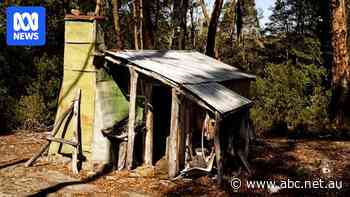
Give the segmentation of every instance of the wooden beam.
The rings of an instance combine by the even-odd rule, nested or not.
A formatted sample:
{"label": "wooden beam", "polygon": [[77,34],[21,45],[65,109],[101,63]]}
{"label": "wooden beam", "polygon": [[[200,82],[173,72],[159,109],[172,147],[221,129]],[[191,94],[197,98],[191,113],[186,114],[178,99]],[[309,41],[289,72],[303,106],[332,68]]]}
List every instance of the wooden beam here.
{"label": "wooden beam", "polygon": [[73,111],[73,121],[74,133],[72,141],[79,145],[73,147],[72,160],[72,169],[73,173],[77,174],[79,172],[78,165],[78,158],[81,153],[80,154],[80,150],[79,146],[81,146],[81,144],[79,140],[81,138],[79,137],[80,131],[80,126],[79,111],[81,94],[81,90],[79,88],[78,90],[75,97]]}
{"label": "wooden beam", "polygon": [[165,157],[168,162],[169,160],[169,152],[170,140],[170,136],[167,136],[166,139],[166,144]]}
{"label": "wooden beam", "polygon": [[175,88],[173,88],[172,90],[172,94],[171,115],[170,136],[168,151],[169,155],[168,163],[169,169],[169,178],[173,178],[178,174],[179,170],[179,142],[178,144],[180,117],[180,104],[179,93],[177,92]]}
{"label": "wooden beam", "polygon": [[221,119],[219,113],[216,113],[215,116],[216,123],[215,124],[215,135],[214,142],[216,158],[217,167],[218,177],[218,184],[220,185],[222,184],[223,176],[223,171],[222,154],[221,148],[220,135],[220,129]]}
{"label": "wooden beam", "polygon": [[[59,118],[55,124],[53,129],[51,133],[51,136],[55,136],[59,130],[63,122],[66,118],[67,117],[72,113],[73,107],[73,103],[67,110],[63,112],[61,117],[59,117]],[[49,141],[47,142],[46,142],[36,154],[29,160],[25,163],[25,167],[28,167],[33,164],[32,163],[40,157],[40,155],[44,153],[49,147],[51,142]]]}
{"label": "wooden beam", "polygon": [[119,144],[118,158],[118,162],[117,166],[119,172],[120,171],[125,167],[126,160],[127,150],[128,143],[124,141],[123,141]]}
{"label": "wooden beam", "polygon": [[185,166],[185,159],[186,137],[185,132],[186,134],[188,129],[186,121],[188,114],[187,116],[188,111],[187,110],[189,107],[188,100],[184,99],[184,97],[181,97],[180,106],[179,128],[178,131],[177,136],[178,134],[178,150],[179,170],[184,168]]}
{"label": "wooden beam", "polygon": [[74,147],[78,146],[78,143],[76,142],[71,141],[59,138],[49,137],[51,136],[47,137],[47,140],[60,143],[65,144],[66,144],[70,145]]}
{"label": "wooden beam", "polygon": [[152,96],[152,82],[150,81],[146,81],[145,86],[145,99],[146,119],[146,131],[145,144],[145,148],[144,161],[145,165],[152,165],[153,163],[153,115]]}
{"label": "wooden beam", "polygon": [[128,134],[128,140],[127,153],[126,166],[129,171],[133,168],[134,156],[134,147],[135,133],[134,129],[135,125],[136,107],[137,86],[138,76],[138,74],[135,69],[131,68],[129,68],[130,74],[130,92],[129,111]]}
{"label": "wooden beam", "polygon": [[191,123],[194,122],[192,116],[193,118],[193,109],[190,101],[187,101],[187,105],[185,111],[185,167],[189,167],[189,163],[191,160],[193,155],[192,154],[192,138]]}
{"label": "wooden beam", "polygon": [[[70,113],[66,120],[66,124],[64,126],[60,135],[62,136],[59,138],[64,139],[65,136],[68,129],[69,123],[71,120],[73,116],[73,107],[72,109],[72,113]],[[59,144],[59,145],[57,153],[60,154],[62,153],[62,149],[64,144],[60,143]],[[72,107],[74,103],[75,102],[72,102]],[[52,137],[51,135],[50,137]]]}

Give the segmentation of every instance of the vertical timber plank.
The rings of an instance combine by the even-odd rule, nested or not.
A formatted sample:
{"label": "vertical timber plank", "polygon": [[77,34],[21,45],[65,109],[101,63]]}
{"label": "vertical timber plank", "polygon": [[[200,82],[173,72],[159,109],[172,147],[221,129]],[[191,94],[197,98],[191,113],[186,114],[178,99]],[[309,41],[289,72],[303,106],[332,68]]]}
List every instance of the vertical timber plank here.
{"label": "vertical timber plank", "polygon": [[74,131],[73,142],[77,142],[78,144],[78,145],[73,147],[72,162],[72,169],[73,173],[77,174],[78,172],[78,156],[80,153],[80,149],[79,132],[80,134],[79,127],[79,109],[80,101],[81,91],[82,90],[78,89],[77,94],[74,101],[73,114],[73,121]]}
{"label": "vertical timber plank", "polygon": [[186,113],[185,111],[185,167],[189,167],[189,162],[192,158],[192,136],[191,125],[192,111],[192,107],[191,102],[190,104],[188,100],[187,102],[187,105],[185,109]]}
{"label": "vertical timber plank", "polygon": [[119,172],[120,171],[125,167],[126,160],[127,150],[128,143],[124,141],[119,144],[118,159],[118,165],[117,163],[118,167],[117,166]]}
{"label": "vertical timber plank", "polygon": [[220,116],[217,112],[215,115],[216,124],[215,125],[215,133],[214,142],[216,158],[217,167],[218,175],[218,184],[220,185],[222,184],[223,176],[223,171],[222,154],[221,150],[220,135],[220,120],[221,122]]}
{"label": "vertical timber plank", "polygon": [[152,96],[152,82],[147,80],[145,84],[145,105],[146,111],[146,129],[145,148],[144,161],[145,165],[152,165],[153,163],[153,115]]}
{"label": "vertical timber plank", "polygon": [[175,89],[173,87],[172,92],[172,98],[171,111],[171,115],[170,136],[168,151],[169,157],[168,161],[169,171],[168,173],[170,178],[174,178],[177,174],[179,170],[179,157],[178,159],[179,153],[179,148],[178,137],[179,127],[180,101],[179,96]]}
{"label": "vertical timber plank", "polygon": [[178,138],[178,154],[179,166],[179,170],[184,168],[185,164],[185,154],[186,142],[186,138],[185,133],[186,133],[188,128],[187,127],[186,122],[187,110],[186,110],[188,107],[189,106],[187,100],[183,97],[181,97],[180,106],[180,115],[179,120],[180,120],[179,124],[178,133],[177,132]]}
{"label": "vertical timber plank", "polygon": [[131,170],[133,166],[134,158],[134,148],[135,132],[134,128],[135,126],[136,106],[137,86],[138,77],[138,73],[132,68],[129,69],[130,73],[130,94],[129,109],[129,113],[128,132],[128,140],[127,153],[126,166],[128,170]]}

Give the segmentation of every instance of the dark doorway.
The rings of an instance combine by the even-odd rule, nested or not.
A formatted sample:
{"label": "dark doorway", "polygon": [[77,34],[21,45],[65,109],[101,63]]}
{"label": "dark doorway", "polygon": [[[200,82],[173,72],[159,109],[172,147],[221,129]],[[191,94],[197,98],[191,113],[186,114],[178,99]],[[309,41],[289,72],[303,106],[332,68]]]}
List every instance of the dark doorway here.
{"label": "dark doorway", "polygon": [[166,86],[158,85],[153,87],[153,98],[152,103],[153,101],[154,127],[154,135],[153,140],[154,144],[153,151],[153,160],[155,164],[160,159],[165,155],[166,149],[166,140],[170,133],[170,127],[171,105],[171,88]]}

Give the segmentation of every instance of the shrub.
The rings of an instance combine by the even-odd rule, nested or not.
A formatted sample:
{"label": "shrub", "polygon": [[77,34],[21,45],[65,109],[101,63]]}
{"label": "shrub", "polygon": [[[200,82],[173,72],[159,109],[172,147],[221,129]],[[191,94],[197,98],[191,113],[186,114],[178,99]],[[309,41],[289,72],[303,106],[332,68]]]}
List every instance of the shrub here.
{"label": "shrub", "polygon": [[308,130],[324,129],[328,122],[329,124],[327,108],[330,98],[330,91],[325,89],[322,85],[323,80],[326,76],[326,71],[324,68],[320,68],[312,64],[308,65],[278,64],[271,64],[266,66],[262,77],[257,77],[254,89],[255,91],[255,106],[252,110],[252,118],[257,128],[263,129],[272,128],[280,126],[286,127],[290,130],[301,128]]}
{"label": "shrub", "polygon": [[62,67],[60,61],[60,59],[55,56],[49,56],[45,54],[41,58],[37,58],[34,60],[35,64],[35,77],[30,85],[26,89],[26,95],[22,96],[19,100],[18,105],[16,108],[16,118],[21,127],[27,129],[32,129],[43,126],[53,125],[57,106],[57,102],[62,74]]}
{"label": "shrub", "polygon": [[0,126],[0,132],[6,131],[11,129],[16,125],[17,121],[12,117],[15,117],[15,111],[14,107],[16,103],[14,98],[10,96],[8,96],[7,92],[8,92],[5,85],[4,86],[1,80],[0,81]]}
{"label": "shrub", "polygon": [[28,89],[29,95],[38,95],[42,100],[44,104],[45,109],[47,113],[43,115],[43,120],[45,125],[49,125],[53,124],[56,112],[59,92],[63,74],[62,58],[55,56],[49,56],[45,54],[40,58],[35,59],[36,77],[34,83]]}
{"label": "shrub", "polygon": [[45,119],[45,114],[47,114],[48,113],[46,109],[44,104],[43,99],[40,95],[32,95],[28,96],[22,96],[18,104],[16,112],[16,116],[18,120],[21,124],[22,129],[32,129],[39,128],[44,121]]}

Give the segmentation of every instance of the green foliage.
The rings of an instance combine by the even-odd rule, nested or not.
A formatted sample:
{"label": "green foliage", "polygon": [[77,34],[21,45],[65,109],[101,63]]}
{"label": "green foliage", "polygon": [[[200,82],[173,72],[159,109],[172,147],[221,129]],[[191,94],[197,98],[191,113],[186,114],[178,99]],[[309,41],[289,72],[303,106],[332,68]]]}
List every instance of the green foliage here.
{"label": "green foliage", "polygon": [[312,0],[308,1],[304,0],[277,0],[270,18],[270,22],[264,30],[265,34],[263,40],[264,50],[253,49],[261,61],[259,66],[258,61],[253,67],[255,72],[258,76],[254,88],[256,105],[252,111],[252,117],[258,128],[265,129],[269,129],[281,126],[290,130],[301,129],[310,131],[328,129],[332,126],[329,117],[328,110],[331,94],[327,80],[330,70],[326,70],[329,59],[329,47],[326,24],[328,6],[326,2]]}
{"label": "green foliage", "polygon": [[17,123],[16,119],[14,119],[15,115],[15,111],[14,108],[12,108],[16,103],[14,98],[7,95],[8,90],[7,90],[5,85],[4,85],[2,80],[0,80],[0,125],[0,133],[1,131],[5,131],[9,128],[14,128]]}
{"label": "green foliage", "polygon": [[44,99],[39,95],[32,95],[28,96],[22,96],[17,105],[16,112],[16,116],[17,120],[20,124],[23,129],[32,129],[40,127],[41,125],[45,120],[45,116],[48,112],[47,108],[45,106]]}
{"label": "green foliage", "polygon": [[45,53],[41,58],[37,58],[34,60],[35,64],[36,77],[35,77],[33,82],[29,85],[26,92],[28,96],[22,96],[19,101],[19,104],[16,111],[18,120],[21,125],[28,128],[28,123],[33,126],[42,124],[47,125],[53,124],[54,120],[54,116],[56,111],[58,95],[59,91],[62,74],[62,66],[60,63],[60,58],[54,56],[50,57]]}
{"label": "green foliage", "polygon": [[284,126],[292,130],[297,128],[301,128],[311,130],[324,128],[329,123],[328,119],[327,108],[331,93],[321,86],[322,82],[326,75],[326,70],[318,67],[312,64],[308,65],[280,64],[269,64],[264,71],[264,77],[258,77],[255,86],[256,95],[255,100],[256,104],[252,111],[252,117],[258,128],[266,129],[278,126]]}
{"label": "green foliage", "polygon": [[56,110],[57,100],[62,73],[63,48],[64,30],[63,22],[64,13],[62,7],[62,1],[55,0],[45,1],[32,1],[20,2],[15,5],[41,5],[46,7],[47,15],[47,42],[45,46],[41,47],[13,47],[7,46],[5,36],[6,19],[5,12],[6,10],[4,4],[0,4],[0,84],[0,130],[8,130],[17,128],[29,122],[34,122],[37,126],[43,124],[48,125],[53,123],[54,115]]}
{"label": "green foliage", "polygon": [[[216,51],[220,60],[258,76],[254,89],[255,107],[252,111],[252,117],[257,126],[266,129],[279,125],[284,125],[292,129],[300,127],[312,130],[326,127],[328,120],[327,106],[329,102],[330,92],[326,90],[327,82],[327,73],[325,69],[330,59],[329,10],[328,1],[306,0],[276,0],[270,19],[271,23],[264,29],[260,29],[261,35],[251,33],[245,35],[238,41],[237,29],[241,28],[253,33],[248,28],[255,28],[256,9],[252,0],[242,1],[244,9],[240,19],[244,27],[239,27],[237,13],[238,9],[229,1],[225,3],[216,38]],[[84,13],[93,12],[95,8],[95,1],[72,1],[48,0],[44,1],[30,0],[28,1],[16,1],[15,5],[41,5],[46,7],[47,13],[47,44],[42,47],[10,47],[6,45],[5,39],[6,21],[4,4],[0,4],[0,125],[0,129],[11,129],[27,123],[48,125],[53,123],[62,74],[64,38],[64,15],[69,12],[71,8],[79,9]],[[144,9],[144,19],[150,19],[144,22],[144,39],[148,39],[145,33],[150,29],[153,35],[152,44],[154,49],[168,49],[172,38],[171,18],[172,14],[172,1],[163,1],[147,0]],[[193,9],[192,21],[188,15],[188,19],[186,49],[194,49],[201,52],[205,52],[208,28],[204,23],[204,17],[201,11],[201,7],[194,0],[189,7]],[[122,0],[119,10],[121,30],[125,49],[134,49],[134,44],[133,36],[134,28],[132,1]],[[106,1],[106,21],[104,22],[105,40],[108,48],[116,48],[116,38],[110,1]]]}
{"label": "green foliage", "polygon": [[63,74],[63,67],[61,61],[61,57],[55,56],[49,56],[45,53],[41,58],[35,58],[35,64],[36,72],[37,76],[35,81],[32,84],[27,90],[29,95],[37,95],[43,99],[45,109],[46,109],[48,113],[42,114],[43,118],[43,123],[47,125],[53,124],[54,120],[54,116],[56,112],[58,97],[59,92]]}

